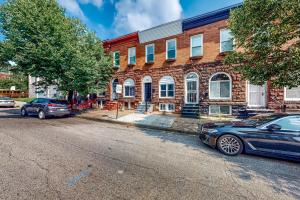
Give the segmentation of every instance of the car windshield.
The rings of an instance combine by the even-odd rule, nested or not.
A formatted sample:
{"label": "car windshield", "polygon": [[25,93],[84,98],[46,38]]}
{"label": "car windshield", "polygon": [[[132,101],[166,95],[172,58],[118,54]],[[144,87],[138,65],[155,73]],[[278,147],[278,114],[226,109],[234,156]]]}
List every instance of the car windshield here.
{"label": "car windshield", "polygon": [[68,103],[68,101],[64,100],[52,99],[51,98],[50,103],[57,104],[62,104],[67,105]]}
{"label": "car windshield", "polygon": [[0,97],[0,100],[13,100],[9,97]]}
{"label": "car windshield", "polygon": [[244,120],[245,123],[253,125],[259,126],[274,120],[279,118],[283,116],[284,115],[258,115],[256,116],[251,117],[248,119]]}

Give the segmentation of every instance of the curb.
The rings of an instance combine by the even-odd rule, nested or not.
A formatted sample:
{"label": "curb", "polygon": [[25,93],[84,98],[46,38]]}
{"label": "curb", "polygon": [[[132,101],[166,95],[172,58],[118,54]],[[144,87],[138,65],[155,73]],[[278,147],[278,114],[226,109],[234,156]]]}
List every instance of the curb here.
{"label": "curb", "polygon": [[199,133],[192,131],[187,131],[171,128],[155,126],[149,125],[137,124],[126,122],[122,122],[113,120],[97,118],[84,116],[77,116],[79,115],[75,116],[75,117],[87,120],[99,122],[113,123],[114,124],[124,125],[141,128],[146,128],[156,130],[166,131],[173,132],[181,133],[186,134],[192,135],[196,135]]}

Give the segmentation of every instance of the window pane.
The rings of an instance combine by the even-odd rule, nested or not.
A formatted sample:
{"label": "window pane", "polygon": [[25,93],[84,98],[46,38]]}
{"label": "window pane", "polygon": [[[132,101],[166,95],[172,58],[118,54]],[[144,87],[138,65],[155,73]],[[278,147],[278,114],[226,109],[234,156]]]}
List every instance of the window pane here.
{"label": "window pane", "polygon": [[192,43],[192,47],[195,47],[202,46],[202,40],[201,35],[197,35],[199,36],[195,36],[191,37],[192,42],[190,43]]}
{"label": "window pane", "polygon": [[176,51],[174,50],[169,50],[168,53],[168,59],[176,58],[175,57]]}
{"label": "window pane", "polygon": [[160,109],[161,111],[165,111],[166,109],[166,104],[160,104]]}
{"label": "window pane", "polygon": [[233,39],[233,37],[231,33],[230,29],[222,29],[221,32],[221,42],[228,41],[232,39]]}
{"label": "window pane", "polygon": [[210,105],[210,114],[218,114],[220,109],[219,106],[212,105],[211,107]]}
{"label": "window pane", "polygon": [[147,54],[154,54],[154,46],[152,45],[148,46],[147,47]]}
{"label": "window pane", "polygon": [[163,84],[161,86],[160,84],[161,90],[166,90],[166,86],[167,85]]}
{"label": "window pane", "polygon": [[174,90],[174,84],[168,84],[168,90]]}
{"label": "window pane", "polygon": [[220,106],[220,114],[224,114],[229,115],[230,113],[230,106]]}
{"label": "window pane", "polygon": [[211,81],[219,81],[226,80],[230,80],[230,79],[226,74],[222,73],[214,75],[211,79]]}
{"label": "window pane", "polygon": [[166,91],[161,91],[161,97],[166,97]]}
{"label": "window pane", "polygon": [[202,47],[192,47],[192,56],[201,56],[202,54]]}
{"label": "window pane", "polygon": [[132,64],[135,64],[136,62],[136,57],[134,56],[135,57],[130,57],[130,62],[128,63]]}
{"label": "window pane", "polygon": [[115,52],[115,59],[119,59],[120,55],[120,53],[119,52]]}
{"label": "window pane", "polygon": [[175,110],[175,105],[173,104],[168,104],[168,110],[171,111]]}
{"label": "window pane", "polygon": [[129,96],[130,92],[129,94],[129,86],[125,86],[125,96]]}
{"label": "window pane", "polygon": [[210,85],[210,97],[215,98],[219,98],[220,96],[220,86],[219,82],[211,82]]}
{"label": "window pane", "polygon": [[172,41],[168,41],[168,50],[175,50],[175,40],[170,40]]}
{"label": "window pane", "polygon": [[147,57],[147,62],[153,62],[154,60],[154,55],[152,54],[148,54]]}
{"label": "window pane", "polygon": [[225,98],[229,98],[230,96],[230,82],[220,82],[220,97]]}
{"label": "window pane", "polygon": [[221,43],[221,51],[223,52],[232,51],[233,49],[233,40],[231,39],[232,40],[224,41]]}
{"label": "window pane", "polygon": [[174,97],[174,91],[168,91],[168,97]]}

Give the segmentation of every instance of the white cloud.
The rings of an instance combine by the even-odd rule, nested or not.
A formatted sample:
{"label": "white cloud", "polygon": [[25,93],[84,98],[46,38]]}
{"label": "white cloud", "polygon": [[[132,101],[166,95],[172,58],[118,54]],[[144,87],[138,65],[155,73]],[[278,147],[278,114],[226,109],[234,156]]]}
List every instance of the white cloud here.
{"label": "white cloud", "polygon": [[72,15],[73,16],[80,18],[83,22],[87,22],[88,20],[86,16],[85,16],[78,3],[76,0],[58,0],[58,2],[62,7],[66,9],[66,11]]}
{"label": "white cloud", "polygon": [[114,20],[114,27],[116,34],[122,34],[131,32],[139,30],[143,30],[163,23],[175,20],[181,18],[182,14],[182,8],[179,0],[121,0],[115,4],[116,9],[117,13]]}
{"label": "white cloud", "polygon": [[98,8],[100,8],[103,4],[103,0],[79,0],[81,4],[91,4],[97,7]]}

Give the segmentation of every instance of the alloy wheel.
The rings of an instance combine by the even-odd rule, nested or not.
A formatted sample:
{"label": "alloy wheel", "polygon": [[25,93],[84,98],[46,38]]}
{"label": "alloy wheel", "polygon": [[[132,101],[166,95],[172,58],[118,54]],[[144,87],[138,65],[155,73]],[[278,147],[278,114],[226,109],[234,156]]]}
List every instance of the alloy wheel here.
{"label": "alloy wheel", "polygon": [[242,148],[241,143],[238,138],[237,138],[233,136],[226,136],[221,138],[218,145],[221,151],[228,155],[236,155],[240,153]]}

